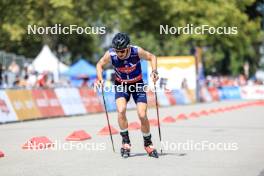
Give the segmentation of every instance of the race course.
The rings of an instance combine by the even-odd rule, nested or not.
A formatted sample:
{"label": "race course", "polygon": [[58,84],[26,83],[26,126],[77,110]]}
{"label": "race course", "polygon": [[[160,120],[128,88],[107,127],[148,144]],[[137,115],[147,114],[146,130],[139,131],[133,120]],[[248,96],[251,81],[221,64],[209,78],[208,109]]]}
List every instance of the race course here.
{"label": "race course", "polygon": [[[185,120],[177,118],[175,123],[167,123],[161,122],[161,128],[163,144],[167,143],[169,147],[160,144],[158,134],[158,130],[157,126],[152,126],[151,129],[154,144],[158,150],[163,147],[163,154],[158,159],[148,157],[145,153],[143,146],[143,140],[140,130],[130,131],[130,137],[132,145],[132,156],[125,159],[120,157],[119,151],[121,144],[121,138],[119,134],[113,136],[116,152],[113,154],[111,143],[109,136],[98,135],[98,132],[107,125],[106,119],[104,113],[69,117],[20,122],[0,125],[0,150],[4,152],[5,156],[0,159],[0,176],[71,176],[94,175],[128,176],[149,175],[154,176],[158,175],[183,176],[264,176],[264,105],[245,105],[255,101],[228,101],[179,106],[164,107],[160,108],[160,114],[161,120],[168,116],[176,118],[179,114],[183,113],[187,115],[193,112],[198,112],[205,110],[209,112],[213,109],[222,108],[222,111],[211,113],[197,117],[194,116]],[[76,147],[71,150],[54,150],[50,149],[44,150],[26,150],[21,147],[31,138],[37,136],[46,136],[53,142],[58,141],[65,143],[65,139],[69,134],[76,130],[84,130],[91,135],[92,139],[72,143],[83,145],[87,144],[89,148],[78,150]],[[177,143],[201,143],[204,141],[214,144],[221,143],[236,145],[235,150],[223,151],[225,150],[202,150],[174,148]],[[138,121],[136,110],[128,110],[127,115],[129,122]],[[109,113],[111,125],[119,130],[116,117],[116,111]],[[154,107],[148,110],[149,119],[156,118],[156,112]],[[228,110],[223,108],[244,104],[244,106],[233,108]]]}

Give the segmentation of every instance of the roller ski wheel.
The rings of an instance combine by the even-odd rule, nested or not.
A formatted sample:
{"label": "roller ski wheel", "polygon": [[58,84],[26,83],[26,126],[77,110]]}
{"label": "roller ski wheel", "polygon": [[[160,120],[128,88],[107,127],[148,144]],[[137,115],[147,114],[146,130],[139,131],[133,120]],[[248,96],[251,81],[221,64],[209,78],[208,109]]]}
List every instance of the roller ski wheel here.
{"label": "roller ski wheel", "polygon": [[159,158],[159,156],[157,150],[151,145],[146,147],[145,148],[146,152],[148,153],[149,157],[158,158]]}
{"label": "roller ski wheel", "polygon": [[123,144],[123,145],[120,151],[121,151],[121,157],[125,158],[130,157],[130,153],[131,145],[129,144]]}

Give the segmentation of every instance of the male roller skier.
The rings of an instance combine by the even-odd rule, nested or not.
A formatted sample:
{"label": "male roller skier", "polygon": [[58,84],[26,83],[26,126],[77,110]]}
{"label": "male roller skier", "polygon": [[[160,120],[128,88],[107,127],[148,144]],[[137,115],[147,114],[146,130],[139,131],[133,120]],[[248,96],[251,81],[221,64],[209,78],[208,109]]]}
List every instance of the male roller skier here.
{"label": "male roller skier", "polygon": [[149,156],[158,158],[158,154],[152,143],[150,131],[150,127],[146,112],[147,112],[147,98],[146,93],[143,89],[144,84],[142,78],[142,73],[140,59],[144,59],[150,61],[152,69],[151,77],[154,83],[158,80],[157,64],[157,60],[156,56],[149,52],[141,48],[136,46],[130,45],[130,40],[129,36],[125,33],[117,33],[112,40],[112,48],[110,48],[98,62],[96,66],[98,79],[96,84],[101,87],[103,83],[102,71],[103,73],[103,66],[107,64],[111,61],[115,71],[115,98],[117,107],[118,119],[119,126],[121,130],[122,142],[121,155],[127,154],[129,156],[130,149],[131,147],[128,130],[128,122],[126,116],[126,107],[131,95],[136,103],[137,111],[138,116],[141,122],[141,130],[143,135],[144,143],[144,147]]}

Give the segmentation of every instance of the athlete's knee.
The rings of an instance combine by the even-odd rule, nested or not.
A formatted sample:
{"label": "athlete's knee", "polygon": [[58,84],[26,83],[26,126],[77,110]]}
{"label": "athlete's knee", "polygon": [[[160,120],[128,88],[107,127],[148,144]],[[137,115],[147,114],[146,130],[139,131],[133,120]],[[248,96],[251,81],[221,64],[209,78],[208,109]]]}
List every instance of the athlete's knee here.
{"label": "athlete's knee", "polygon": [[117,113],[120,115],[125,115],[126,111],[126,107],[124,106],[117,108]]}
{"label": "athlete's knee", "polygon": [[138,111],[138,116],[140,120],[146,120],[147,119],[146,112],[145,110],[142,110]]}

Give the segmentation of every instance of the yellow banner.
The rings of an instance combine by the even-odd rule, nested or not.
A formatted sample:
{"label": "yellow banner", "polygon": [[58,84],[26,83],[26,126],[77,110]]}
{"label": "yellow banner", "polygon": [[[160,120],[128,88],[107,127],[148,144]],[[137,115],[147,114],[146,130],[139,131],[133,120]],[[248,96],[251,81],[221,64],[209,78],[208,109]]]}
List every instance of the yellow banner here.
{"label": "yellow banner", "polygon": [[177,68],[181,68],[184,69],[195,65],[195,58],[192,56],[164,56],[162,57],[158,57],[158,66],[163,67],[167,69]]}
{"label": "yellow banner", "polygon": [[[195,57],[193,56],[162,56],[157,58],[159,76],[160,78],[157,84],[160,88],[165,88],[174,90],[175,89],[182,89],[195,90],[196,88],[196,78]],[[149,62],[148,67],[148,75],[150,75],[152,70],[151,65]],[[153,86],[152,81],[149,81],[149,85]]]}
{"label": "yellow banner", "polygon": [[15,110],[19,120],[33,119],[36,118],[41,117],[41,115],[38,109],[33,100],[31,91],[29,90],[7,90],[6,93],[8,96],[14,109]]}

